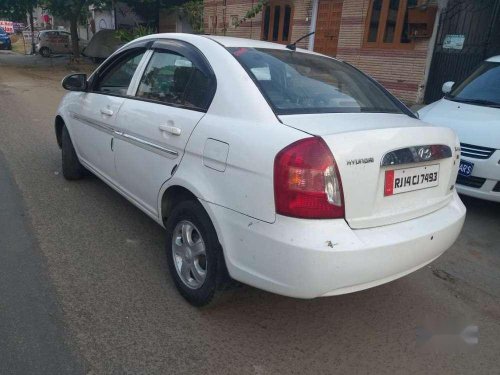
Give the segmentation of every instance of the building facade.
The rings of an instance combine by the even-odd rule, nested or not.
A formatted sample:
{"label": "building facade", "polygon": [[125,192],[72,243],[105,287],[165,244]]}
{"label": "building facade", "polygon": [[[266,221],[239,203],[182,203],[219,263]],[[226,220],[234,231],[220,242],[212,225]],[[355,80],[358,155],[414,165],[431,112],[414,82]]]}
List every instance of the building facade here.
{"label": "building facade", "polygon": [[315,34],[303,40],[298,46],[339,58],[356,66],[376,79],[400,99],[410,105],[422,102],[432,48],[434,31],[439,9],[444,5],[436,1],[398,0],[270,0],[255,17],[245,19],[245,15],[258,2],[250,0],[205,0],[205,31],[211,34],[224,35],[267,40],[280,43],[289,43],[313,31]]}

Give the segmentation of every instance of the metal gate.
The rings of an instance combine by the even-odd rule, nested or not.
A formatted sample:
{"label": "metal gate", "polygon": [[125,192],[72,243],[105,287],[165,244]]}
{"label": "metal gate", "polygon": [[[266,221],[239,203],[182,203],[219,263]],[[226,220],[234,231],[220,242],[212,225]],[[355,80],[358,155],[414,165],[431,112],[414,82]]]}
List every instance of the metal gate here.
{"label": "metal gate", "polygon": [[430,103],[442,97],[441,87],[444,82],[449,81],[459,82],[466,78],[483,60],[495,55],[500,55],[500,0],[449,0],[446,8],[441,12],[438,32],[425,94],[425,103]]}

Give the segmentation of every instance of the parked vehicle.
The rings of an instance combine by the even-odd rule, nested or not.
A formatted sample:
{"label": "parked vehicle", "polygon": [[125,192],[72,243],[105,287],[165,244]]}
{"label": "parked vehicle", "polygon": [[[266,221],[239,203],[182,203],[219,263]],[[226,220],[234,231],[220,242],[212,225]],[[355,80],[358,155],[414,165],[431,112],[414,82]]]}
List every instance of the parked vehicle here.
{"label": "parked vehicle", "polygon": [[92,37],[87,47],[84,52],[84,55],[91,58],[95,62],[101,62],[110,56],[117,50],[125,44],[118,38],[116,34],[116,30],[100,30]]}
{"label": "parked vehicle", "polygon": [[446,82],[443,86],[444,98],[419,110],[419,117],[428,123],[452,128],[458,135],[461,142],[461,160],[457,184],[458,193],[492,201],[500,202],[500,55],[487,60],[479,66],[477,70],[461,83],[457,85],[453,82]]}
{"label": "parked vehicle", "polygon": [[11,50],[12,48],[12,43],[10,38],[6,31],[4,29],[0,27],[0,49],[4,49]]}
{"label": "parked vehicle", "polygon": [[117,51],[88,78],[78,73],[65,78],[62,85],[71,92],[62,99],[55,121],[57,141],[62,150],[63,176],[70,180],[82,178],[89,169],[166,229],[167,258],[171,275],[181,294],[194,305],[205,305],[229,278],[272,292],[293,297],[310,298],[354,292],[379,285],[411,273],[436,259],[455,242],[464,222],[465,209],[454,188],[458,167],[459,141],[451,129],[428,126],[377,83],[345,62],[289,46],[245,39],[184,34],[160,34],[137,39]]}
{"label": "parked vehicle", "polygon": [[[68,54],[72,53],[71,35],[69,32],[57,30],[41,30],[38,35],[36,47],[36,52],[45,57],[49,57],[53,54]],[[85,41],[79,40],[80,51],[85,48]]]}

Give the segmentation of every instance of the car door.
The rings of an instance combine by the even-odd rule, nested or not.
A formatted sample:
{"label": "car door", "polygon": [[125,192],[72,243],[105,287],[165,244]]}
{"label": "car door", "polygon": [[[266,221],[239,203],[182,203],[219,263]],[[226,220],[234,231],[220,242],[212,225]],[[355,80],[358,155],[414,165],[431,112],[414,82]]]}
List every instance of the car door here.
{"label": "car door", "polygon": [[211,68],[201,53],[188,44],[177,41],[160,41],[152,46],[153,51],[141,77],[137,82],[135,97],[126,99],[120,112],[118,122],[124,132],[120,140],[120,145],[115,154],[116,166],[120,186],[151,215],[158,216],[158,194],[163,183],[171,177],[175,167],[179,164],[188,140],[193,130],[206,112],[215,92],[215,77]]}
{"label": "car door", "polygon": [[136,48],[124,52],[106,63],[91,79],[88,92],[82,93],[77,108],[72,108],[70,115],[75,125],[72,130],[72,137],[81,160],[97,174],[111,182],[115,182],[116,176],[114,160],[114,138],[116,131],[116,121],[117,115],[123,103],[134,74],[146,51],[146,48]]}
{"label": "car door", "polygon": [[63,53],[67,53],[67,50],[65,46],[69,43],[68,34],[66,33],[61,32],[57,31],[54,31],[50,33],[51,46],[50,48],[52,52],[58,54]]}
{"label": "car door", "polygon": [[47,32],[43,32],[42,37],[44,42],[44,46],[49,48],[52,53],[59,53],[58,47],[57,44],[57,32],[53,31],[45,31]]}
{"label": "car door", "polygon": [[70,33],[64,32],[59,32],[60,37],[61,45],[60,44],[61,53],[70,53],[72,48],[71,47],[71,38]]}

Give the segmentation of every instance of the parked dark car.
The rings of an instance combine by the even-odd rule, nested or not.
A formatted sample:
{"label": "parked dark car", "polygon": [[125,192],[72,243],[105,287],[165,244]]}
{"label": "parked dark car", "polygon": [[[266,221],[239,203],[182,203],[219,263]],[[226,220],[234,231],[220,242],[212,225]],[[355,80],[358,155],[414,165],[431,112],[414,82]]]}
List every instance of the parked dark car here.
{"label": "parked dark car", "polygon": [[0,28],[0,49],[5,49],[10,50],[12,49],[12,45],[11,40],[9,36],[3,28]]}

